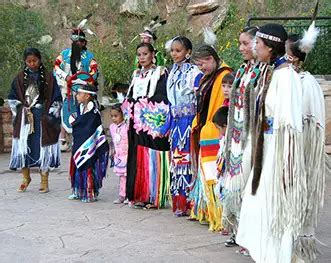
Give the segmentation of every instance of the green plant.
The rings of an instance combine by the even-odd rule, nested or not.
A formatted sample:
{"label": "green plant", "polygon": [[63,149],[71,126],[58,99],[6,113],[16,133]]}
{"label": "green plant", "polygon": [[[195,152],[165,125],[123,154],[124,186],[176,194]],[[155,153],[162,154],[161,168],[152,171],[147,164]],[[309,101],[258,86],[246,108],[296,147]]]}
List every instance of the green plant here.
{"label": "green plant", "polygon": [[219,54],[224,61],[226,63],[235,70],[239,68],[240,64],[242,63],[242,59],[240,54],[238,50],[238,42],[239,34],[243,28],[246,22],[244,18],[240,13],[238,8],[236,4],[231,3],[228,10],[227,14],[217,34],[218,41],[217,46],[217,50]]}
{"label": "green plant", "polygon": [[14,77],[23,66],[23,52],[26,47],[36,47],[41,51],[44,63],[48,69],[51,69],[53,60],[50,45],[39,45],[37,42],[41,36],[47,34],[41,15],[35,12],[26,10],[22,7],[10,4],[4,4],[0,6],[0,20],[2,24],[0,28],[0,42],[2,46],[0,50],[0,97],[6,97],[11,86],[11,82]]}

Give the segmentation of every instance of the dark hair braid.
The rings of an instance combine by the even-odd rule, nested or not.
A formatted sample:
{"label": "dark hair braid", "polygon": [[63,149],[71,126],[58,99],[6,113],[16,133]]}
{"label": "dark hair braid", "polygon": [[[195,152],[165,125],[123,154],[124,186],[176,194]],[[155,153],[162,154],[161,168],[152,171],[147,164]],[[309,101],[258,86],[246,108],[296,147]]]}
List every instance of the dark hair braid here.
{"label": "dark hair braid", "polygon": [[23,82],[24,92],[27,90],[28,86],[29,72],[29,68],[26,66],[25,65],[23,72],[24,76],[23,74]]}
{"label": "dark hair braid", "polygon": [[48,84],[46,80],[45,73],[45,68],[42,62],[41,64],[40,62],[39,73],[40,78],[38,87],[39,91],[39,95],[42,102],[44,99],[45,90],[47,89]]}

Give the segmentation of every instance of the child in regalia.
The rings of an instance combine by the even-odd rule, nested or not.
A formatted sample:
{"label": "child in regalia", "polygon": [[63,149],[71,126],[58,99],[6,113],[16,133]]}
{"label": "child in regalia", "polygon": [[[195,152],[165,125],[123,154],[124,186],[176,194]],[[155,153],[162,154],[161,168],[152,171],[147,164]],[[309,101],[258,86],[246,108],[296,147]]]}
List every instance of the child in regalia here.
{"label": "child in regalia", "polygon": [[124,120],[123,113],[121,109],[121,104],[116,104],[112,106],[110,114],[111,114],[112,124],[110,124],[109,129],[112,140],[114,147],[115,152],[112,156],[114,160],[114,172],[119,178],[119,197],[114,202],[114,204],[128,203],[125,199],[126,195],[126,183],[127,169],[128,147],[128,129],[127,124]]}
{"label": "child in regalia", "polygon": [[96,100],[97,89],[93,78],[87,72],[81,72],[74,75],[69,82],[69,86],[72,91],[76,92],[76,98],[79,104],[77,111],[69,117],[69,121],[73,128],[73,142],[71,164],[70,169],[70,173],[72,192],[68,199],[72,200],[79,199],[83,202],[91,202],[96,201],[104,178],[106,174],[108,162],[109,148],[101,121],[101,117]]}

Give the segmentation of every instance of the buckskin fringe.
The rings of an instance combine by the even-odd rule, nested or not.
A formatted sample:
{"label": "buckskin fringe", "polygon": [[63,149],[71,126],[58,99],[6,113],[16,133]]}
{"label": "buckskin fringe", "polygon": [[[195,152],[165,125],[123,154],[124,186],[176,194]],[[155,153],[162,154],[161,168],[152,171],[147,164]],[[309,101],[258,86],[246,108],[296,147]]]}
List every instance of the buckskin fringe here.
{"label": "buckskin fringe", "polygon": [[39,163],[40,163],[40,170],[43,172],[45,172],[49,170],[49,168],[55,168],[59,166],[60,164],[60,147],[59,143],[57,143],[55,144],[41,147]]}
{"label": "buckskin fringe", "polygon": [[10,165],[10,169],[14,169],[21,168],[25,167],[25,158],[29,151],[28,142],[27,143],[30,129],[30,124],[25,124],[26,122],[25,116],[26,117],[24,108],[23,107],[22,114],[20,132],[20,137],[18,138],[13,138]]}
{"label": "buckskin fringe", "polygon": [[276,153],[275,158],[275,168],[273,177],[274,179],[271,196],[272,196],[272,215],[271,230],[273,235],[280,239],[284,233],[286,229],[290,229],[294,238],[298,236],[303,226],[304,218],[307,205],[307,185],[305,175],[303,149],[303,137],[302,133],[297,131],[289,126],[282,126],[276,131],[275,138]]}

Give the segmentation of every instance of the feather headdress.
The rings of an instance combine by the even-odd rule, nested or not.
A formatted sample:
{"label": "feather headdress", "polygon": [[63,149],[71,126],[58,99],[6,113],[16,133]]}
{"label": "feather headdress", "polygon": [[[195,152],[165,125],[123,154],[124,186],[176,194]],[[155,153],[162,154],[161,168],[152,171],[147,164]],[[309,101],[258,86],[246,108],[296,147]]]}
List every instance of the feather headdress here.
{"label": "feather headdress", "polygon": [[88,34],[96,36],[96,35],[91,29],[87,27],[87,23],[90,18],[92,15],[93,14],[89,14],[82,20],[81,20],[77,27],[72,29],[72,37],[71,37],[73,41],[77,41],[79,39],[85,39],[85,32],[89,33]]}
{"label": "feather headdress", "polygon": [[305,30],[304,34],[302,38],[299,43],[299,48],[301,52],[308,54],[313,48],[320,31],[318,27],[317,29],[315,26],[315,22],[317,14],[319,1],[317,1],[312,19],[312,22],[307,31]]}
{"label": "feather headdress", "polygon": [[144,31],[148,31],[152,33],[154,41],[155,39],[156,41],[156,35],[155,35],[157,28],[158,28],[167,23],[167,22],[168,21],[164,20],[157,22],[159,18],[158,16],[157,16],[153,18],[148,25],[144,27]]}
{"label": "feather headdress", "polygon": [[151,20],[147,26],[144,26],[144,31],[136,36],[131,40],[131,44],[138,36],[144,36],[144,35],[149,37],[155,40],[157,39],[156,34],[157,29],[163,25],[167,23],[167,20],[163,20],[158,22],[159,16],[156,16]]}

